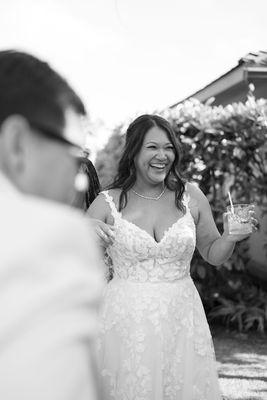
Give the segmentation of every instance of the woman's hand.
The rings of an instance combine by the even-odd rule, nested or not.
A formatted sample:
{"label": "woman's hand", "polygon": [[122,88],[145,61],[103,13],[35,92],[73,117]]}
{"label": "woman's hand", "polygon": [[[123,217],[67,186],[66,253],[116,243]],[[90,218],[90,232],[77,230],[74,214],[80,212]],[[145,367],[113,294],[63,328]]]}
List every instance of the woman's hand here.
{"label": "woman's hand", "polygon": [[100,245],[105,248],[112,244],[115,236],[114,233],[114,226],[107,224],[102,221],[98,219],[90,218],[90,220],[100,241]]}
{"label": "woman's hand", "polygon": [[245,239],[258,230],[259,224],[259,223],[255,216],[255,210],[253,208],[250,212],[251,216],[252,233],[241,234],[230,234],[229,232],[228,213],[223,213],[223,218],[224,232],[222,236],[226,241],[234,243],[237,242],[241,241]]}

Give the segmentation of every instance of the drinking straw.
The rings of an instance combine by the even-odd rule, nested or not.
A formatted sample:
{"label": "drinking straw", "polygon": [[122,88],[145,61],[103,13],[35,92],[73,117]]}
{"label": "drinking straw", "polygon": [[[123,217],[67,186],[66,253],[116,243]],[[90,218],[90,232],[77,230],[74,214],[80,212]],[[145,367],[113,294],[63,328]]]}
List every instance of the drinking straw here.
{"label": "drinking straw", "polygon": [[231,211],[234,215],[234,208],[231,196],[230,191],[228,191],[229,200],[230,202]]}

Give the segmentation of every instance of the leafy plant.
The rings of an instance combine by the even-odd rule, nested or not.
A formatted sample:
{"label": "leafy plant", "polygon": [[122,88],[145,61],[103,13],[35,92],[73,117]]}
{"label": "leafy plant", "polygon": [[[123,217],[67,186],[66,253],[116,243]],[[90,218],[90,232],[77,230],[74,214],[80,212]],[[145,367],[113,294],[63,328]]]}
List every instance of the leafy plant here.
{"label": "leafy plant", "polygon": [[255,329],[262,333],[266,330],[267,308],[267,294],[261,289],[254,287],[250,288],[254,293],[246,300],[240,295],[237,301],[222,297],[217,300],[219,304],[213,308],[209,314],[210,319],[221,319],[226,325],[228,327],[237,325],[239,332]]}

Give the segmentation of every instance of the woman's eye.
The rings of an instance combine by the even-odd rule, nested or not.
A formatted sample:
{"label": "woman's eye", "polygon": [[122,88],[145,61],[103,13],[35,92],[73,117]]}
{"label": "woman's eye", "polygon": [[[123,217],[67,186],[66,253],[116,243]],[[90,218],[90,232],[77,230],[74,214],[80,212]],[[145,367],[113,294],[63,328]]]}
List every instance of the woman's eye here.
{"label": "woman's eye", "polygon": [[174,150],[174,147],[173,146],[169,146],[165,149],[170,150],[172,150],[170,151]]}
{"label": "woman's eye", "polygon": [[149,145],[151,146],[147,146],[147,148],[152,149],[156,149],[156,146],[154,145]]}

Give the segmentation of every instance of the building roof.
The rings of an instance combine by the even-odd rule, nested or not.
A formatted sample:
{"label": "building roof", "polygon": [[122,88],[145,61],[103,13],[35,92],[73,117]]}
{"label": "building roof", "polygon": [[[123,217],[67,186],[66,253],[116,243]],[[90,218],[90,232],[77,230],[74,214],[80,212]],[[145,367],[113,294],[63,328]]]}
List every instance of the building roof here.
{"label": "building roof", "polygon": [[260,52],[253,53],[249,53],[245,56],[243,57],[239,60],[239,64],[253,64],[256,66],[267,66],[267,51],[258,51]]}
{"label": "building roof", "polygon": [[243,57],[238,61],[238,65],[233,68],[210,83],[201,89],[182,100],[170,106],[170,109],[174,107],[185,100],[194,97],[201,101],[205,101],[209,98],[217,95],[222,92],[226,91],[232,87],[241,83],[241,82],[245,82],[249,83],[249,79],[256,78],[262,78],[267,79],[267,51],[260,51],[256,53],[249,53]]}

